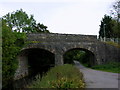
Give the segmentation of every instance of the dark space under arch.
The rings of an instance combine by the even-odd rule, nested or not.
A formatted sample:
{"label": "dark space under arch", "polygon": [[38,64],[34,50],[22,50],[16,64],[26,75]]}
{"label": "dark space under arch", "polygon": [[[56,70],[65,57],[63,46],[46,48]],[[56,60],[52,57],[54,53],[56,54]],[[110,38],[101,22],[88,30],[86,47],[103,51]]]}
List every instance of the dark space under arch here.
{"label": "dark space under arch", "polygon": [[44,49],[36,48],[30,48],[32,49],[27,49],[27,53],[28,65],[28,74],[31,75],[41,74],[41,75],[46,72],[52,67],[54,67],[55,63],[55,59],[54,61],[55,57],[56,56],[52,53]]}
{"label": "dark space under arch", "polygon": [[[73,54],[74,56],[77,52],[78,51],[84,52],[85,54],[85,56],[81,59],[85,59],[81,61],[83,62],[81,63],[85,63],[89,65],[90,67],[96,64],[96,58],[94,53],[86,49],[82,48],[73,48],[68,50],[64,53],[63,57],[64,63],[65,65],[67,63],[72,64],[74,60],[71,59],[75,59],[74,58]],[[71,53],[72,53],[72,54],[71,55]]]}

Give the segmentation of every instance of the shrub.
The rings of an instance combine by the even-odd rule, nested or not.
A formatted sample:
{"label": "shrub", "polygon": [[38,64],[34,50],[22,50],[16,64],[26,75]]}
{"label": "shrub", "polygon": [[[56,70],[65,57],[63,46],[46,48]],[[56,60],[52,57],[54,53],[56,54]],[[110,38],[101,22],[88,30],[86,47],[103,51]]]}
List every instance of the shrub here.
{"label": "shrub", "polygon": [[82,80],[74,79],[70,79],[65,77],[61,77],[63,78],[60,78],[56,80],[54,80],[50,82],[48,82],[52,88],[84,88],[84,84],[85,85]]}
{"label": "shrub", "polygon": [[41,81],[39,77],[38,79],[39,75],[36,79],[37,80],[34,80],[32,84],[27,87],[32,88],[84,88],[85,86],[83,78],[83,74],[74,66],[72,65],[66,64],[62,66],[57,66],[51,69],[46,75],[42,77],[42,79]]}
{"label": "shrub", "polygon": [[16,59],[17,54],[19,53],[21,48],[22,48],[23,44],[24,43],[19,43],[19,45],[16,41],[19,39],[20,40],[24,40],[26,36],[24,33],[12,32],[12,29],[11,31],[10,26],[9,28],[3,20],[2,25],[2,42],[3,40],[2,47],[2,86],[3,88],[7,88],[11,87],[12,82],[14,75],[15,71],[17,68],[18,63]]}

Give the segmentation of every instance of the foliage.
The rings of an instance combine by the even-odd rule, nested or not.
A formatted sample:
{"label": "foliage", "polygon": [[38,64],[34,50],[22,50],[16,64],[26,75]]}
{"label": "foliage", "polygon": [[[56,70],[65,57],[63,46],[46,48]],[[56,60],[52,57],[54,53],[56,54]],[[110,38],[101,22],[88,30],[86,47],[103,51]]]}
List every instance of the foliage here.
{"label": "foliage", "polygon": [[120,22],[118,22],[110,16],[104,15],[104,18],[102,18],[101,25],[100,24],[99,38],[101,37],[104,38],[104,37],[109,38],[120,38]]}
{"label": "foliage", "polygon": [[39,75],[34,82],[29,86],[27,87],[32,88],[84,88],[85,86],[83,78],[83,74],[78,70],[80,69],[78,69],[74,66],[72,65],[66,64],[62,66],[57,66],[53,68],[44,76],[43,75],[42,81],[39,77],[38,79]]}
{"label": "foliage", "polygon": [[16,56],[19,52],[24,43],[16,43],[17,40],[21,40],[24,41],[26,37],[27,36],[23,33],[16,32],[12,32],[11,28],[7,26],[4,20],[2,18],[2,42],[3,40],[2,47],[2,51],[3,49],[2,54],[2,76],[3,80],[2,78],[3,84],[3,88],[5,88],[9,85],[11,84],[15,71],[17,67],[17,63]]}
{"label": "foliage", "polygon": [[111,38],[120,38],[120,1],[118,0],[113,4],[113,10],[111,10],[111,14],[113,15],[110,16],[106,15],[105,14],[103,19],[102,17],[101,26],[100,24],[99,38],[101,37],[104,38],[102,37]]}
{"label": "foliage", "polygon": [[117,1],[113,4],[113,10],[110,11],[112,11],[112,15],[114,15],[114,17],[117,21],[118,22],[119,22],[120,16],[120,1],[119,0],[115,0]]}
{"label": "foliage", "polygon": [[112,21],[112,17],[106,15],[105,14],[103,19],[102,17],[101,25],[100,25],[99,38],[102,37],[103,38],[104,37],[109,38],[114,37],[114,34],[113,33],[111,21]]}
{"label": "foliage", "polygon": [[[67,64],[65,63],[69,64],[73,64],[74,62],[72,61],[76,60],[85,65],[86,66],[90,67],[91,65],[90,61],[92,56],[90,52],[89,51],[85,51],[77,49],[73,49],[75,50],[71,50],[65,53],[64,58],[64,63]],[[92,60],[92,62],[93,62],[93,61]]]}
{"label": "foliage", "polygon": [[65,63],[72,64],[73,64],[73,60],[82,60],[84,58],[85,54],[85,52],[83,51],[77,50],[73,49],[75,50],[71,50],[65,53],[64,56],[64,63],[67,64]]}
{"label": "foliage", "polygon": [[100,70],[110,72],[116,73],[120,73],[120,62],[110,62],[106,64],[93,66],[92,69]]}
{"label": "foliage", "polygon": [[114,38],[120,38],[120,22],[118,22],[114,19],[112,19],[111,23],[113,32],[114,34]]}
{"label": "foliage", "polygon": [[26,33],[39,33],[43,32],[45,33],[49,33],[48,29],[47,31],[47,26],[42,25],[44,24],[36,23],[36,20],[35,20],[33,15],[28,16],[28,14],[21,9],[16,11],[15,11],[11,13],[9,13],[2,17],[2,42],[3,40],[2,47],[3,50],[2,55],[2,71],[3,81],[2,79],[3,83],[3,88],[7,88],[11,87],[12,82],[17,66],[18,63],[16,59],[17,54],[19,53],[22,47],[28,43],[25,43],[26,37]]}
{"label": "foliage", "polygon": [[74,62],[72,61],[77,59],[77,53],[79,53],[75,50],[73,50],[66,52],[64,55],[64,63],[67,64],[73,64]]}
{"label": "foliage", "polygon": [[[79,54],[79,59],[76,60],[78,61],[82,64],[88,67],[91,67],[92,65],[92,63],[90,63],[95,61],[91,61],[91,57],[92,57],[91,53],[87,52],[82,52],[80,53]],[[93,60],[93,59],[92,58],[92,60]]]}
{"label": "foliage", "polygon": [[42,32],[49,33],[48,29],[47,31],[47,26],[43,26],[45,25],[39,23],[37,24],[35,19],[34,18],[33,14],[32,16],[31,14],[29,18],[28,14],[25,13],[27,12],[25,12],[21,9],[16,11],[15,11],[11,13],[9,13],[4,16],[3,15],[3,19],[7,22],[5,23],[14,31],[20,32],[31,33]]}
{"label": "foliage", "polygon": [[120,48],[120,44],[109,41],[106,41],[108,42],[104,42],[110,45],[114,46],[118,48]]}
{"label": "foliage", "polygon": [[53,87],[51,88],[84,88],[84,84],[82,80],[74,79],[69,79],[65,77],[61,78],[59,80],[55,80],[48,83]]}
{"label": "foliage", "polygon": [[111,11],[112,16],[111,14],[112,18],[113,16],[113,23],[112,21],[113,25],[114,23],[113,28],[117,38],[120,38],[120,1],[118,0],[116,0],[113,4],[113,9]]}

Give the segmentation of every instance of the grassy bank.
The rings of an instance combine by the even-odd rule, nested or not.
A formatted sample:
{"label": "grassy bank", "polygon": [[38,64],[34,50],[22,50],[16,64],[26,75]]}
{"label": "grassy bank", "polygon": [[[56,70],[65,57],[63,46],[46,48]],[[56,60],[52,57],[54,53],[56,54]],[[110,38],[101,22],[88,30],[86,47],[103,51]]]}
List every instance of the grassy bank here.
{"label": "grassy bank", "polygon": [[118,48],[120,48],[120,44],[109,41],[106,41],[108,42],[104,42],[110,45],[114,46]]}
{"label": "grassy bank", "polygon": [[93,66],[92,69],[100,70],[110,72],[116,73],[120,73],[120,62],[110,62],[106,64]]}
{"label": "grassy bank", "polygon": [[34,80],[32,84],[27,87],[30,88],[84,88],[85,86],[84,80],[83,79],[83,75],[75,66],[67,64],[66,64],[62,66],[57,66],[51,69],[46,75],[42,77],[42,78],[41,80],[39,76],[40,75],[36,76],[36,80]]}

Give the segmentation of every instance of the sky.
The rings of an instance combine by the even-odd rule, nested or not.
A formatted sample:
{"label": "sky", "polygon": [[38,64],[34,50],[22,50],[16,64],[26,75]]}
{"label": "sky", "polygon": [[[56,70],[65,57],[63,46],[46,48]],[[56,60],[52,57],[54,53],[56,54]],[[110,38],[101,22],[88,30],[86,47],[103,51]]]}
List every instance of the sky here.
{"label": "sky", "polygon": [[9,12],[11,12],[22,9],[29,15],[34,15],[35,20],[48,27],[48,30],[53,33],[77,34],[92,35],[98,35],[99,33],[99,26],[101,21],[105,14],[110,15],[110,9],[112,8],[112,4],[116,1],[114,0],[0,0],[0,17],[4,16],[5,15]]}

